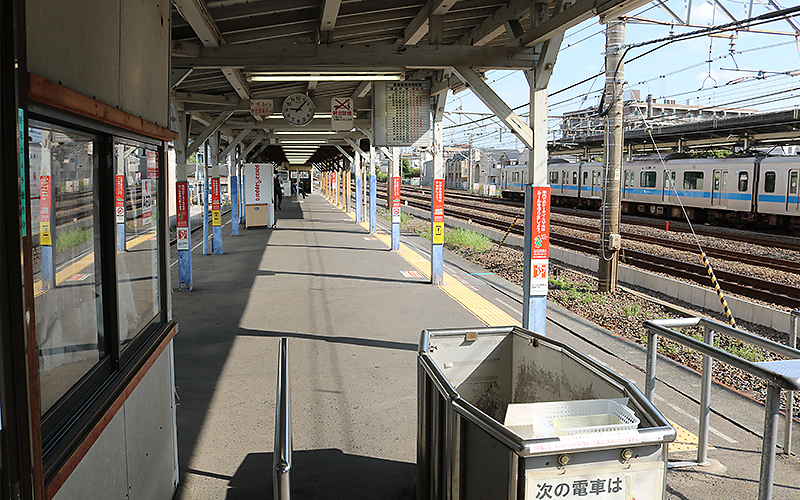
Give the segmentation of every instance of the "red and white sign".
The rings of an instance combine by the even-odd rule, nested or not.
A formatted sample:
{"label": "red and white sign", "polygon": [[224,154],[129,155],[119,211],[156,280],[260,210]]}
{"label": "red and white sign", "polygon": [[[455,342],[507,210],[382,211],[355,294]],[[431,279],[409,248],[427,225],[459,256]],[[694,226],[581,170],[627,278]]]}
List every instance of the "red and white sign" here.
{"label": "red and white sign", "polygon": [[432,212],[432,224],[433,228],[432,241],[433,244],[444,244],[444,179],[433,179]]}
{"label": "red and white sign", "polygon": [[353,127],[353,116],[354,112],[353,99],[348,97],[341,98],[331,98],[331,120],[332,130],[343,130],[350,131]]}
{"label": "red and white sign", "polygon": [[546,296],[548,288],[549,233],[550,213],[550,186],[533,187],[532,192],[533,213],[531,231],[531,260],[530,295],[535,296]]}
{"label": "red and white sign", "polygon": [[40,229],[40,245],[52,245],[50,217],[52,203],[51,198],[51,175],[40,175],[40,209],[39,213]]}
{"label": "red and white sign", "polygon": [[148,178],[142,180],[142,223],[146,225],[150,224],[152,220],[152,179]]}
{"label": "red and white sign", "polygon": [[147,178],[158,178],[158,155],[157,151],[147,150]]}
{"label": "red and white sign", "polygon": [[190,243],[189,238],[189,221],[188,198],[188,182],[184,181],[180,181],[176,183],[176,217],[177,247],[178,250],[189,250]]}
{"label": "red and white sign", "polygon": [[273,180],[272,178],[274,166],[267,164],[253,164],[249,163],[244,165],[243,173],[244,179],[244,193],[245,205],[264,204],[269,204],[273,203]]}
{"label": "red and white sign", "polygon": [[274,108],[272,99],[250,99],[250,111],[253,116],[267,117],[273,113]]}
{"label": "red and white sign", "polygon": [[392,217],[391,219],[392,223],[400,223],[401,217],[401,198],[400,194],[401,186],[401,178],[398,176],[392,176]]}
{"label": "red and white sign", "polygon": [[116,223],[125,223],[125,175],[116,175],[116,192],[115,203]]}
{"label": "red and white sign", "polygon": [[212,219],[212,226],[221,226],[221,215],[220,192],[220,180],[218,177],[210,178],[211,184],[211,197]]}

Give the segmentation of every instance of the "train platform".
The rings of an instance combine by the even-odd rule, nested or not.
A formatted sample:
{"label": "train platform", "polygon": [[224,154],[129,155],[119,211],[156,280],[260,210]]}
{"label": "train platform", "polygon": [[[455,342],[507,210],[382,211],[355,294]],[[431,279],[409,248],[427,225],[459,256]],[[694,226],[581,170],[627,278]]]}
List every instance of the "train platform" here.
{"label": "train platform", "polygon": [[[293,477],[295,498],[416,499],[417,366],[416,351],[421,330],[519,324],[522,289],[446,252],[444,287],[432,286],[426,277],[429,242],[413,234],[404,234],[400,252],[391,252],[385,222],[376,236],[316,192],[305,199],[285,197],[274,229],[241,227],[239,237],[230,237],[230,219],[224,219],[224,255],[202,256],[200,239],[193,237],[193,292],[172,294],[173,316],[181,328],[174,341],[180,483],[176,499],[251,498],[271,496],[278,338],[288,336],[294,444]],[[764,407],[735,392],[715,384],[712,401],[710,466],[668,470],[666,498],[679,500],[701,498],[757,498]],[[574,346],[644,388],[644,349],[572,314],[553,303],[548,303],[547,336]],[[695,455],[700,379],[697,373],[660,359],[656,407],[679,428],[678,442],[670,453],[670,460],[687,460]],[[796,456],[778,455],[773,499],[800,498],[800,463]],[[172,258],[173,285],[177,280],[174,248]],[[799,430],[796,425],[794,448],[800,450]]]}

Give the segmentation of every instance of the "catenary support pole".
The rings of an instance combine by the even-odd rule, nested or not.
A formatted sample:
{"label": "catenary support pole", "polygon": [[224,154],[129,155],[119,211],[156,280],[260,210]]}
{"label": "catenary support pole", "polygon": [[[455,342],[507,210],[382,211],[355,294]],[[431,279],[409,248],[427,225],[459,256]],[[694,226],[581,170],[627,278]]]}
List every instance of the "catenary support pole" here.
{"label": "catenary support pole", "polygon": [[613,20],[608,23],[606,30],[606,82],[601,113],[606,122],[605,135],[604,176],[600,250],[598,275],[599,292],[614,292],[617,286],[618,256],[621,246],[620,223],[620,183],[623,148],[623,93],[624,65],[622,59],[622,46],[625,40],[625,23],[619,20]]}

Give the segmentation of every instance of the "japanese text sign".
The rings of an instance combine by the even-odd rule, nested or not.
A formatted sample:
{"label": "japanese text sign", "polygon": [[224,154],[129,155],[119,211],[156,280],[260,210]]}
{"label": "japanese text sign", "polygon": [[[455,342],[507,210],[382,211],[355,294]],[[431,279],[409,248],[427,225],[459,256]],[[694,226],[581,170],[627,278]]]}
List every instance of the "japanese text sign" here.
{"label": "japanese text sign", "polygon": [[401,178],[398,176],[393,176],[392,179],[392,220],[391,218],[392,223],[400,223],[401,217],[401,198],[400,194],[401,186]]}
{"label": "japanese text sign", "polygon": [[212,219],[212,226],[221,226],[221,215],[220,192],[220,180],[218,177],[210,178],[211,184],[211,197]]}
{"label": "japanese text sign", "polygon": [[184,181],[180,181],[176,183],[176,217],[177,247],[178,250],[189,250],[190,243],[189,238],[189,221],[188,198],[188,182]]}
{"label": "japanese text sign", "polygon": [[531,295],[546,296],[548,287],[549,234],[550,204],[550,186],[532,187],[532,210],[533,214],[530,230],[531,237],[530,290]]}
{"label": "japanese text sign", "polygon": [[432,202],[432,224],[433,228],[432,239],[433,244],[444,244],[444,179],[433,179]]}
{"label": "japanese text sign", "polygon": [[350,131],[353,127],[354,107],[352,98],[347,97],[343,98],[331,98],[331,120],[332,130],[343,130]]}

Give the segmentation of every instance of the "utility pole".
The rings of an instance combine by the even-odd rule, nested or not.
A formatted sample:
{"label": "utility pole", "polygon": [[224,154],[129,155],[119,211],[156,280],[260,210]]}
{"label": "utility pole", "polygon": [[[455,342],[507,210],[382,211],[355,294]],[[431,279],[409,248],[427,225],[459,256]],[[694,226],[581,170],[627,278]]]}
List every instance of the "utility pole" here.
{"label": "utility pole", "polygon": [[623,95],[624,65],[622,59],[622,48],[625,38],[625,26],[623,21],[616,19],[608,22],[606,30],[606,82],[601,116],[606,120],[605,132],[604,183],[600,249],[598,274],[599,282],[598,289],[602,292],[612,292],[616,290],[618,275],[618,255],[621,248],[620,221],[620,183],[623,148]]}

